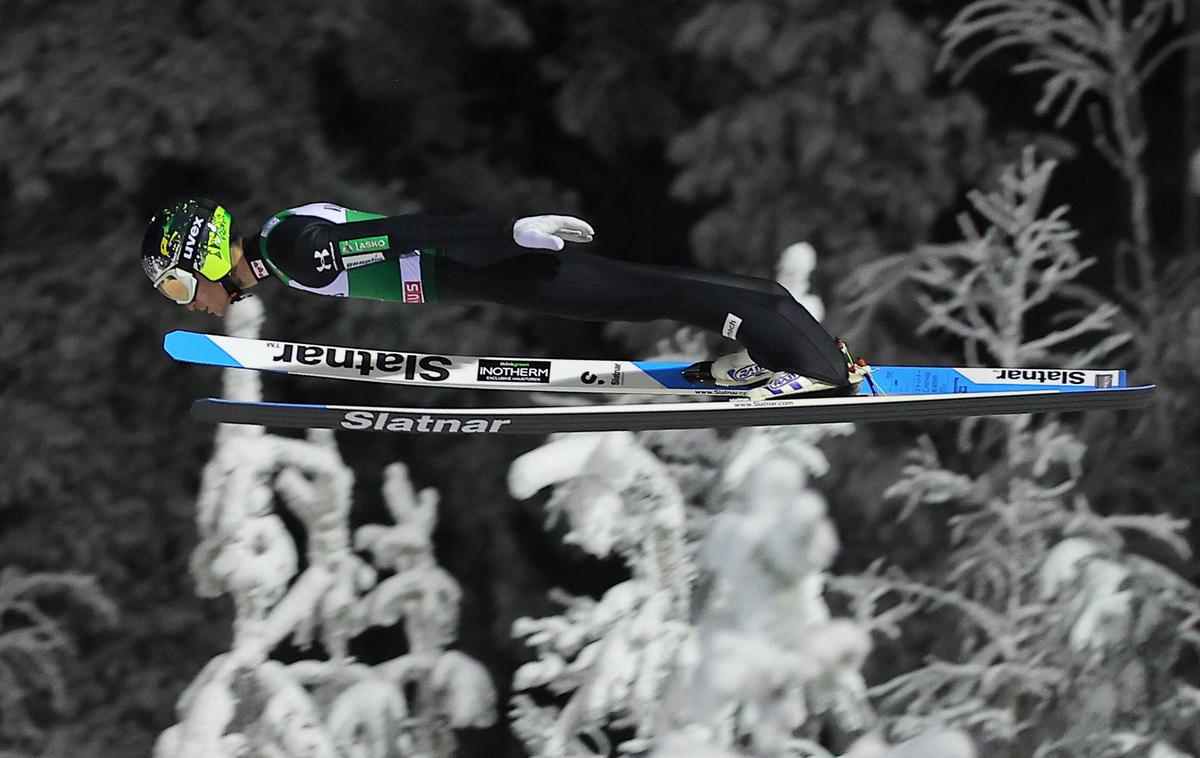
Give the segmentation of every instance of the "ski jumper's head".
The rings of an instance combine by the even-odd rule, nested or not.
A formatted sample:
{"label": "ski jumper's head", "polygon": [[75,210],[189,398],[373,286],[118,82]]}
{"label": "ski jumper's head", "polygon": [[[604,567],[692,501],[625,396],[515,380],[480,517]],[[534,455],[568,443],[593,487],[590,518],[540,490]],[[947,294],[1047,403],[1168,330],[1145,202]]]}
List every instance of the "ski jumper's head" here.
{"label": "ski jumper's head", "polygon": [[[169,202],[152,216],[142,241],[140,254],[143,269],[152,283],[165,297],[192,310],[201,310],[222,316],[229,304],[246,296],[243,291],[248,279],[237,270],[245,265],[242,261],[240,242],[231,238],[232,216],[225,208],[210,200],[188,198]],[[249,283],[254,281],[252,274]]]}

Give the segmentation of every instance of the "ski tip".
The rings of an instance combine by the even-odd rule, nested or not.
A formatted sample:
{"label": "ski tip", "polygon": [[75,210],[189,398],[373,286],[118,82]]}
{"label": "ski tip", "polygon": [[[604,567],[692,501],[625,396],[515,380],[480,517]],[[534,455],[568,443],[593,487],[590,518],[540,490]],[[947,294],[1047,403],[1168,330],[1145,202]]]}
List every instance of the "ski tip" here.
{"label": "ski tip", "polygon": [[198,398],[193,401],[190,410],[191,417],[197,421],[211,423],[242,423],[241,421],[228,417],[227,410],[224,406],[231,405],[236,408],[236,403],[232,404],[220,398]]}
{"label": "ski tip", "polygon": [[217,345],[209,335],[175,329],[164,336],[163,346],[166,353],[177,361],[224,367],[242,368],[242,364]]}
{"label": "ski tip", "polygon": [[222,424],[239,424],[261,426],[278,426],[282,428],[339,428],[335,426],[321,426],[321,419],[310,418],[313,411],[319,413],[328,411],[329,407],[324,405],[235,400],[224,398],[207,397],[195,399],[190,408],[190,416],[197,421]]}

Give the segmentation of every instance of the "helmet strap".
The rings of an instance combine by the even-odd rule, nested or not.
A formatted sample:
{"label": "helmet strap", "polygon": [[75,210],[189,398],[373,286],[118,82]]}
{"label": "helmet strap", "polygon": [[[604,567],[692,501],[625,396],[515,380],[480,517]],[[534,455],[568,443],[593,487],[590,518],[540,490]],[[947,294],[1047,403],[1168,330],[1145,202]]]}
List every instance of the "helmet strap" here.
{"label": "helmet strap", "polygon": [[218,281],[223,287],[228,295],[231,303],[237,302],[249,296],[233,280],[232,271]]}

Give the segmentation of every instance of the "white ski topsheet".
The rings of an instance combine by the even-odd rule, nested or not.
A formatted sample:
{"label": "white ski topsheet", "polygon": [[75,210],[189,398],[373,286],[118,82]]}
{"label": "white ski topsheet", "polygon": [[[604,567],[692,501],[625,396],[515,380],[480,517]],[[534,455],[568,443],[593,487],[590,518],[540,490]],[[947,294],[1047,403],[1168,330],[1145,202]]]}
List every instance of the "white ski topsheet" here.
{"label": "white ski topsheet", "polygon": [[[414,386],[478,389],[579,392],[613,394],[743,396],[748,388],[702,386],[686,381],[681,372],[691,364],[680,362],[460,356],[366,349],[173,331],[165,335],[164,348],[173,358],[185,362],[311,376]],[[968,368],[904,366],[873,366],[872,381],[862,383],[860,394],[928,395],[1033,390],[1065,392],[1127,387],[1124,370]]]}

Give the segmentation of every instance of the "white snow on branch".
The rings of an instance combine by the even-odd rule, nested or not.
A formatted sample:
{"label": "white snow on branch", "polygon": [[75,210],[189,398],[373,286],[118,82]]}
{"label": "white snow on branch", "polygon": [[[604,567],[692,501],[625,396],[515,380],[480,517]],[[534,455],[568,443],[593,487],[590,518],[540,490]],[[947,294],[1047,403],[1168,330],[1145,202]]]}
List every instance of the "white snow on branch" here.
{"label": "white snow on branch", "polygon": [[[431,539],[436,520],[437,491],[414,492],[402,463],[387,468],[383,494],[394,525],[363,524],[352,536],[349,520],[355,475],[342,459],[331,433],[314,431],[304,439],[275,436],[258,427],[221,425],[214,452],[203,473],[196,514],[200,541],[192,556],[192,567],[201,596],[231,595],[235,610],[233,648],[210,662],[177,702],[179,722],[162,733],[156,745],[155,758],[217,758],[252,755],[267,758],[381,758],[454,755],[454,729],[489,727],[496,718],[495,688],[485,668],[465,654],[448,648],[456,640],[461,594],[457,582],[435,563]],[[402,655],[372,666],[356,662],[348,652],[354,637],[370,627],[403,623],[410,649]],[[264,316],[257,300],[248,300],[229,310],[228,324],[233,335],[257,337]],[[263,392],[257,373],[230,370],[223,373],[227,397],[260,401]],[[316,656],[287,666],[270,658],[274,647],[286,640]],[[305,531],[307,549],[303,557],[279,512],[286,509]],[[370,563],[354,551],[370,554]]]}
{"label": "white snow on branch", "polygon": [[[929,735],[925,743],[891,747],[871,733],[875,720],[859,670],[871,646],[868,628],[853,620],[833,617],[823,597],[826,577],[839,545],[824,499],[810,483],[830,469],[819,444],[824,438],[853,431],[849,425],[747,429],[723,439],[711,431],[561,435],[514,460],[507,480],[513,497],[527,498],[550,486],[549,521],[566,520],[565,540],[596,556],[620,555],[632,576],[605,591],[599,599],[553,594],[566,608],[557,616],[518,619],[513,628],[537,656],[517,670],[510,710],[514,731],[537,758],[650,755],[654,758],[731,758],[735,756],[830,756],[815,743],[798,735],[818,733],[828,723],[848,734],[863,734],[847,755],[862,758],[915,756],[928,747],[949,758],[973,758],[971,742],[959,733]],[[813,311],[823,312],[821,301],[807,291],[816,251],[803,242],[787,249],[780,262],[780,280]],[[541,704],[549,694],[566,705]],[[617,732],[634,735],[619,743]]]}

